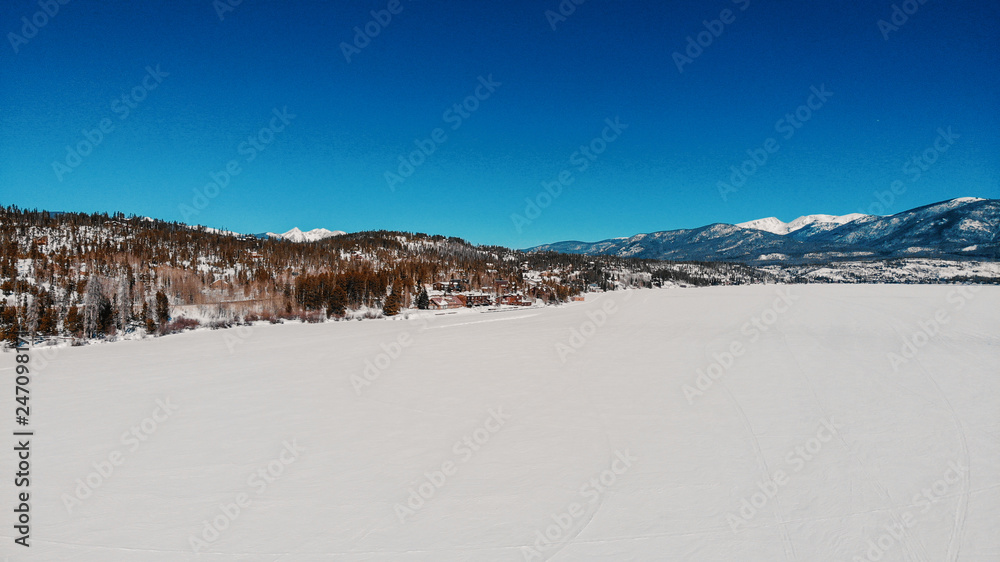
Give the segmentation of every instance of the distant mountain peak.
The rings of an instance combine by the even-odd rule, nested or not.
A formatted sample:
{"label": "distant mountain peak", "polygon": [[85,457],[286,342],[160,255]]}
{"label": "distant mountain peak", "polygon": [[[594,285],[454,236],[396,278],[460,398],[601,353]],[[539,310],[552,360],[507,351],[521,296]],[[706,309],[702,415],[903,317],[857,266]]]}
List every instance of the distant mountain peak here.
{"label": "distant mountain peak", "polygon": [[885,216],[878,216],[855,213],[841,216],[829,215],[807,215],[786,223],[773,216],[735,225],[718,223],[698,228],[656,232],[590,243],[577,241],[546,244],[528,250],[680,261],[736,261],[744,263],[780,262],[785,263],[834,261],[846,259],[861,259],[909,257],[955,257],[985,259],[995,261],[1000,257],[1000,200],[963,197],[939,202]]}
{"label": "distant mountain peak", "polygon": [[318,228],[304,232],[297,227],[293,227],[292,229],[284,233],[278,234],[270,232],[266,233],[269,237],[287,240],[293,242],[313,242],[346,234],[344,231],[333,231],[323,228]]}
{"label": "distant mountain peak", "polygon": [[858,213],[853,213],[840,216],[820,214],[801,216],[788,223],[783,222],[775,217],[769,217],[746,222],[735,225],[742,228],[760,230],[780,235],[788,234],[815,223],[827,223],[839,226],[869,216]]}

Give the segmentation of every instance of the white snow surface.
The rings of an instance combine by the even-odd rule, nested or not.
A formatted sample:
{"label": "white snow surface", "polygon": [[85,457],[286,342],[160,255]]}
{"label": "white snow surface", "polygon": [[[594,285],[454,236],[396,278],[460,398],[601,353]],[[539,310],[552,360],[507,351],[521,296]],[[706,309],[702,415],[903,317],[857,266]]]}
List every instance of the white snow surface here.
{"label": "white snow surface", "polygon": [[[13,545],[13,416],[4,416],[3,539],[11,560],[80,561],[558,560],[865,561],[874,544],[880,560],[996,560],[1000,547],[1000,376],[1000,336],[997,329],[1000,288],[908,285],[755,286],[631,291],[588,295],[586,302],[561,307],[481,314],[425,315],[422,319],[257,326],[58,350],[42,367],[40,350],[32,350],[31,549]],[[4,412],[14,413],[14,354],[0,354],[7,387],[0,398]],[[89,479],[95,488],[68,511],[65,505]],[[903,338],[918,344],[895,368],[888,353],[903,354]],[[109,458],[123,461],[102,478]],[[190,538],[206,541],[196,555]],[[224,530],[202,535],[213,521]],[[684,390],[702,387],[689,403]],[[175,411],[165,415],[157,400]]]}
{"label": "white snow surface", "polygon": [[279,238],[295,242],[313,242],[332,237],[340,236],[347,233],[343,231],[333,231],[323,228],[314,229],[307,231],[303,231],[297,227],[293,227],[292,229],[284,233],[279,234],[268,232],[267,235],[275,238]]}
{"label": "white snow surface", "polygon": [[770,217],[746,222],[735,225],[742,228],[760,230],[770,232],[774,234],[783,235],[793,232],[814,223],[830,223],[838,226],[868,216],[863,214],[855,213],[840,216],[820,214],[802,216],[788,223],[786,223],[775,217]]}

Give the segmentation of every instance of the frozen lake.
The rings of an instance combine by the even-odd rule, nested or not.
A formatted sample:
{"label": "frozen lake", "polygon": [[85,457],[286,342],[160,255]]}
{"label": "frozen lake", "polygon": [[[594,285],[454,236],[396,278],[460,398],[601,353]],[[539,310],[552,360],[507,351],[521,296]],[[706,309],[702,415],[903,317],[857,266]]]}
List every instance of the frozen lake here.
{"label": "frozen lake", "polygon": [[[32,524],[29,550],[12,544],[13,513],[6,508],[3,521],[10,560],[268,561],[355,560],[823,560],[992,561],[1000,558],[1000,314],[998,287],[805,285],[633,291],[592,295],[582,304],[490,314],[471,312],[406,320],[272,326],[196,332],[150,340],[59,350],[50,362],[32,379]],[[2,393],[5,412],[14,410],[12,381]],[[13,354],[4,354],[1,369],[13,381]],[[4,505],[15,495],[5,468]]]}

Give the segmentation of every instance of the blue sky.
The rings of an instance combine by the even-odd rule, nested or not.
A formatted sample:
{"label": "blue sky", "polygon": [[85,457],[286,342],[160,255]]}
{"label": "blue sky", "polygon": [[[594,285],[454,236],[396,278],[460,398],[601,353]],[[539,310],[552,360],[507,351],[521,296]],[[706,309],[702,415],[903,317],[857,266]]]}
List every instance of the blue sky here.
{"label": "blue sky", "polygon": [[[222,12],[223,0],[59,2],[10,0],[0,6],[0,127],[0,203],[51,210],[124,212],[253,232],[322,227],[352,231],[378,229],[420,231],[515,247],[571,239],[591,241],[637,233],[775,216],[787,221],[804,214],[867,212],[889,214],[954,196],[1000,197],[1000,72],[998,66],[1000,7],[989,1],[918,2],[891,1],[802,3],[725,0],[675,2],[588,0],[579,5],[551,1],[435,2],[424,0],[322,2],[247,0]],[[750,172],[740,184],[731,167]]]}

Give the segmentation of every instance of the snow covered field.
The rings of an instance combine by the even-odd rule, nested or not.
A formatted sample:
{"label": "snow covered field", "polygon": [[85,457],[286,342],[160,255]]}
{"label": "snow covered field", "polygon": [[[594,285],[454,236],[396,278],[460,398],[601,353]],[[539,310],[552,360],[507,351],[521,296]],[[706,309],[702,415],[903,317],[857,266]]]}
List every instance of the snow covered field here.
{"label": "snow covered field", "polygon": [[[63,349],[39,372],[32,378],[31,548],[13,545],[14,464],[7,442],[2,460],[3,554],[11,560],[266,561],[359,560],[823,560],[994,561],[1000,559],[1000,291],[997,287],[806,285],[634,291],[600,294],[569,306],[489,314],[473,312],[406,320],[272,326],[188,333],[159,339]],[[14,431],[13,353],[1,355],[3,429]]]}

